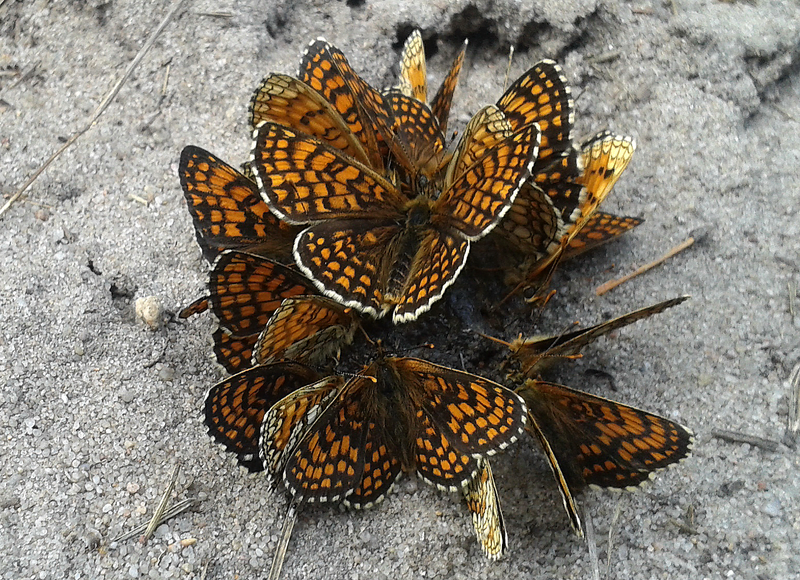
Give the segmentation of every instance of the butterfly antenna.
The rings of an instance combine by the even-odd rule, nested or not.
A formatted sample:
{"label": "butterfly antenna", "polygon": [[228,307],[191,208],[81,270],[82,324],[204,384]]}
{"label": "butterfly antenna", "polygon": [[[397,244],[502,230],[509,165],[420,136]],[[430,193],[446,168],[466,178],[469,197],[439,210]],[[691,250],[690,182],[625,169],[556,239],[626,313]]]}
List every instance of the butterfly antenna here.
{"label": "butterfly antenna", "polygon": [[511,348],[511,343],[509,343],[503,340],[483,333],[476,331],[475,331],[478,335],[484,338],[492,341],[502,345],[508,348]]}
{"label": "butterfly antenna", "polygon": [[508,80],[512,63],[514,51],[514,45],[511,45],[509,51],[509,55],[507,67],[503,84],[503,94],[506,90],[508,85]]}
{"label": "butterfly antenna", "polygon": [[292,499],[289,506],[283,525],[281,537],[275,552],[267,580],[278,580],[281,572],[290,538],[297,519],[297,510],[299,503],[296,499]]}

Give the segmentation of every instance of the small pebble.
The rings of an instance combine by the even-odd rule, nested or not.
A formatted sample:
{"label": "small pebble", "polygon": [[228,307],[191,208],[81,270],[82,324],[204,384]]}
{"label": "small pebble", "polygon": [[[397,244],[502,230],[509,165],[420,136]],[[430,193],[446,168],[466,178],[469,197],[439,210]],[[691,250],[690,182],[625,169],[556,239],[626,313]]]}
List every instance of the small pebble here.
{"label": "small pebble", "polygon": [[135,494],[139,491],[140,487],[137,483],[135,483],[131,482],[126,485],[126,490],[131,494]]}
{"label": "small pebble", "polygon": [[160,302],[156,296],[149,296],[142,298],[138,298],[135,303],[135,312],[137,319],[141,320],[150,328],[155,330],[160,326],[162,309]]}

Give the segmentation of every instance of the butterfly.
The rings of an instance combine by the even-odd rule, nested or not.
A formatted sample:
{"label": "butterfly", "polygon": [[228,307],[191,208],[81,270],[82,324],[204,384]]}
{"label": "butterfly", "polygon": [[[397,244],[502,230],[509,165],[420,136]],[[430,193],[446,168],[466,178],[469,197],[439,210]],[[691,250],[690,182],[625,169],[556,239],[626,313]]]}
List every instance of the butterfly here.
{"label": "butterfly", "polygon": [[528,407],[528,423],[526,429],[540,442],[556,480],[573,529],[579,536],[583,536],[582,522],[575,501],[575,494],[587,486],[633,490],[650,479],[656,472],[684,459],[689,455],[693,444],[693,432],[684,426],[652,413],[557,384],[528,379],[516,391],[525,401]]}
{"label": "butterfly", "polygon": [[477,113],[477,121],[464,134],[446,172],[442,191],[408,198],[391,182],[368,167],[318,141],[271,122],[263,122],[257,130],[251,161],[261,190],[276,215],[291,223],[312,223],[295,238],[294,253],[297,265],[314,283],[320,291],[343,304],[378,318],[392,310],[394,323],[408,322],[427,310],[455,280],[464,265],[471,241],[481,238],[493,228],[508,209],[527,174],[538,145],[538,130],[535,123],[513,134],[497,109],[490,106]]}
{"label": "butterfly", "polygon": [[[340,387],[329,380],[322,379],[316,388],[309,387],[291,394],[271,408],[264,417],[261,433],[261,454],[275,476],[282,474],[284,483],[297,502],[342,502],[355,507],[369,507],[385,495],[401,472],[416,472],[426,481],[442,489],[454,491],[466,486],[477,473],[477,458],[489,456],[513,443],[525,425],[526,411],[521,399],[505,387],[474,375],[413,358],[381,358]],[[314,420],[307,420],[307,409],[313,410]]]}
{"label": "butterfly", "polygon": [[632,138],[604,131],[583,143],[580,150],[580,172],[576,173],[567,167],[555,172],[551,166],[548,172],[537,175],[539,181],[530,180],[517,197],[497,232],[511,244],[511,248],[524,255],[522,268],[528,280],[533,280],[549,272],[558,261],[572,257],[608,241],[643,223],[639,218],[617,216],[597,212],[597,208],[608,195],[628,164],[635,150],[635,143]]}
{"label": "butterfly", "polygon": [[224,249],[242,249],[278,260],[291,258],[292,246],[298,228],[282,222],[272,214],[260,195],[257,186],[252,180],[204,149],[194,146],[187,146],[182,151],[178,170],[181,184],[194,225],[197,239],[205,258],[211,263]]}
{"label": "butterfly", "polygon": [[575,355],[585,346],[600,337],[637,321],[662,312],[687,300],[690,296],[681,296],[645,307],[625,314],[603,323],[554,336],[536,337],[526,339],[518,338],[509,345],[510,351],[509,358],[520,368],[520,372],[523,377],[532,378],[548,364],[554,361]]}
{"label": "butterfly", "polygon": [[521,189],[506,217],[496,230],[495,238],[503,238],[511,248],[524,256],[522,268],[529,281],[551,272],[559,259],[566,259],[619,235],[643,222],[638,219],[604,214],[593,220],[597,207],[606,197],[629,162],[635,148],[633,138],[615,135],[607,131],[599,133],[579,146],[574,145],[571,135],[574,118],[574,103],[567,80],[560,66],[551,60],[543,60],[535,65],[512,84],[497,103],[515,129],[532,122],[538,123],[542,133],[541,144],[531,177]]}

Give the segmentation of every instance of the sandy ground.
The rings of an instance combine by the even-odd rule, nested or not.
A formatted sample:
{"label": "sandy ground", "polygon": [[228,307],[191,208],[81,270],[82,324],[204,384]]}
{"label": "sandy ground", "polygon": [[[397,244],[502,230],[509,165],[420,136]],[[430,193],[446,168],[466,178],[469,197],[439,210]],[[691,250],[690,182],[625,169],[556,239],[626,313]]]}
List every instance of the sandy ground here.
{"label": "sandy ground", "polygon": [[[361,2],[187,2],[97,124],[44,173],[0,220],[0,578],[250,578],[265,577],[287,504],[283,494],[271,495],[260,478],[247,476],[206,436],[199,414],[204,391],[223,376],[210,358],[210,319],[176,323],[172,313],[202,292],[206,267],[196,246],[176,173],[179,152],[186,144],[198,144],[237,164],[250,150],[245,107],[255,85],[268,71],[295,72],[300,52],[312,38],[322,35],[344,50],[358,71],[379,87],[391,84],[402,40],[415,25],[423,29],[430,50],[429,71],[436,86],[464,37],[472,39],[452,119],[462,129],[470,113],[501,95],[509,44],[517,45],[512,78],[544,56],[561,61],[576,93],[578,136],[607,127],[636,136],[639,149],[605,209],[644,217],[647,222],[626,238],[570,263],[553,281],[559,295],[539,319],[520,307],[509,325],[515,332],[557,332],[575,319],[590,324],[664,298],[691,293],[692,301],[600,341],[553,376],[560,381],[665,414],[692,427],[698,435],[694,456],[638,494],[586,493],[580,499],[594,526],[602,578],[800,578],[800,492],[797,450],[784,438],[789,400],[788,374],[798,359],[800,210],[800,7],[792,1],[722,2],[707,0],[608,2],[592,0]],[[495,462],[510,541],[510,554],[497,564],[486,560],[475,543],[465,505],[412,478],[405,478],[386,501],[373,510],[309,509],[302,512],[287,555],[284,578],[590,578],[591,564],[587,544],[573,536],[546,464],[530,439]],[[0,2],[0,190],[7,198],[82,124],[165,15],[165,1]],[[162,525],[148,544],[109,540],[150,518],[175,464],[182,465],[173,500],[198,497],[201,506]],[[707,233],[701,242],[652,272],[597,298],[595,286],[655,258],[697,231]],[[155,295],[165,308],[164,325],[152,332],[134,318],[134,301]],[[715,429],[733,430],[779,442],[774,451],[712,437]],[[607,381],[586,371],[599,368],[614,377],[615,393]]]}

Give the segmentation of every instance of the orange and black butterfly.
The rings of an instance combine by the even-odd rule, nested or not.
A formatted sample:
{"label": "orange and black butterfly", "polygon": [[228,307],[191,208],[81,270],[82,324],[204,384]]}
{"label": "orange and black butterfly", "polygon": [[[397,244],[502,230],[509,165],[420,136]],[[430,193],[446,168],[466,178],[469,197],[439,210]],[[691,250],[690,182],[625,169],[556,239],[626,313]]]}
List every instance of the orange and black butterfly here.
{"label": "orange and black butterfly", "polygon": [[520,374],[526,378],[533,378],[550,363],[559,360],[578,354],[583,347],[604,335],[643,319],[662,312],[687,300],[690,296],[681,296],[630,312],[603,323],[554,336],[542,336],[524,339],[520,338],[516,339],[509,345],[510,351],[509,357],[519,368]]}
{"label": "orange and black butterfly", "polygon": [[484,108],[462,137],[458,150],[447,167],[441,192],[427,192],[411,199],[377,172],[321,142],[271,122],[260,124],[253,149],[253,167],[261,190],[276,215],[293,224],[311,224],[295,239],[294,254],[298,267],[312,280],[319,290],[343,304],[378,318],[392,311],[394,323],[411,321],[430,307],[455,280],[464,265],[471,241],[481,238],[493,228],[509,208],[534,159],[538,144],[538,130],[535,123],[514,134],[496,107]]}
{"label": "orange and black butterfly", "polygon": [[582,522],[574,498],[576,493],[588,486],[632,490],[653,477],[654,473],[686,458],[690,453],[693,443],[693,433],[688,428],[652,413],[560,385],[529,379],[515,391],[525,400],[528,407],[528,431],[540,442],[558,484],[572,527],[578,535],[583,536]]}
{"label": "orange and black butterfly", "polygon": [[194,146],[187,146],[182,151],[179,166],[180,181],[195,228],[197,240],[206,259],[211,263],[224,249],[242,249],[278,260],[291,258],[292,244],[298,229],[280,221],[271,212],[259,194],[257,186],[252,180],[204,149]]}
{"label": "orange and black butterfly", "polygon": [[527,402],[529,418],[527,429],[541,444],[558,484],[565,508],[575,532],[582,536],[582,526],[574,495],[587,486],[626,489],[632,489],[651,478],[654,473],[687,457],[692,447],[693,435],[689,429],[655,414],[560,385],[532,379],[546,364],[577,354],[583,346],[610,332],[684,302],[689,296],[682,296],[631,312],[604,323],[558,336],[517,340],[512,343],[510,358],[520,366],[519,373],[511,376],[524,382],[515,390]]}
{"label": "orange and black butterfly", "polygon": [[[472,480],[478,469],[478,458],[491,455],[514,442],[525,425],[526,411],[521,399],[505,387],[474,375],[412,358],[382,358],[341,386],[329,378],[289,395],[272,407],[264,417],[261,433],[262,457],[276,478],[281,477],[297,502],[325,502],[342,501],[354,507],[369,507],[384,496],[402,471],[416,472],[426,481],[444,490],[459,490]],[[307,420],[308,408],[313,410],[314,421]]]}
{"label": "orange and black butterfly", "polygon": [[524,255],[522,269],[529,281],[552,272],[552,268],[559,259],[569,258],[618,236],[642,223],[641,219],[600,214],[593,220],[597,207],[606,197],[629,162],[636,145],[632,138],[614,135],[607,131],[599,133],[578,147],[573,144],[571,134],[574,118],[574,106],[569,85],[560,66],[548,59],[538,63],[516,81],[497,102],[515,129],[532,122],[538,123],[542,133],[540,150],[530,178],[522,188],[506,217],[496,231],[496,237],[504,238],[512,248]]}
{"label": "orange and black butterfly", "polygon": [[236,454],[238,462],[252,471],[262,471],[264,467],[259,455],[259,436],[264,415],[271,406],[287,395],[320,379],[315,370],[294,362],[283,362],[259,367],[241,372],[212,387],[206,395],[204,406],[205,420],[209,435],[231,452]]}

